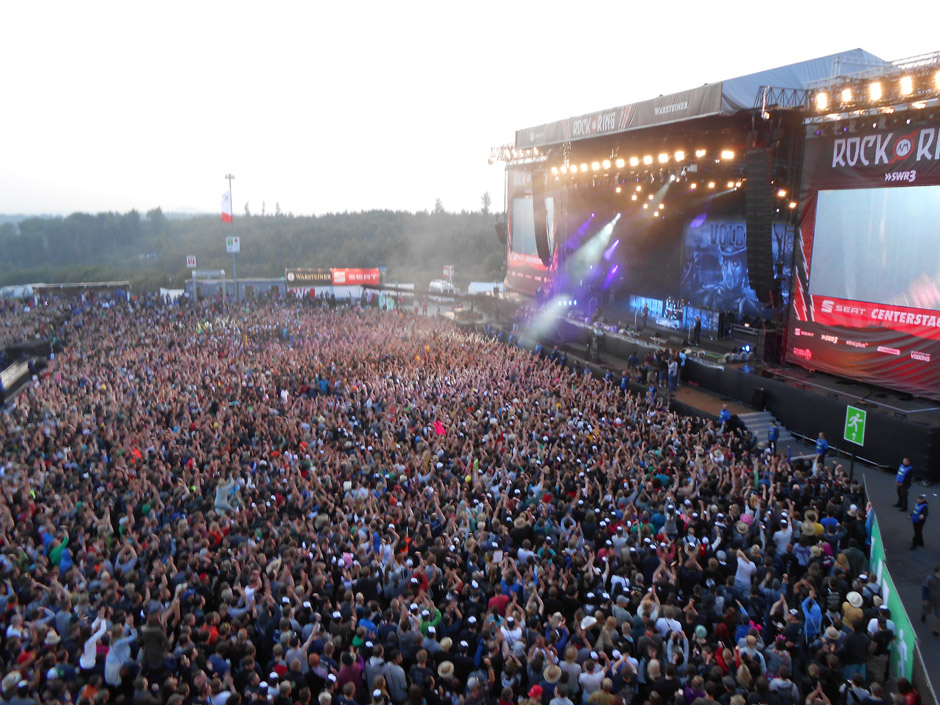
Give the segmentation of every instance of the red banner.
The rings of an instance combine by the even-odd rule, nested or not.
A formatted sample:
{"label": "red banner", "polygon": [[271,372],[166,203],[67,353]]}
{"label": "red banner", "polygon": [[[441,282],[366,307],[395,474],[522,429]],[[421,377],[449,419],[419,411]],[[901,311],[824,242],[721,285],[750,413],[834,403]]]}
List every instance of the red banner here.
{"label": "red banner", "polygon": [[936,237],[935,223],[940,219],[940,129],[928,115],[913,120],[843,121],[830,126],[809,125],[806,144],[799,234],[794,252],[794,287],[786,359],[801,366],[940,400],[940,241]]}
{"label": "red banner", "polygon": [[824,325],[852,328],[884,328],[921,338],[940,340],[940,312],[927,310],[883,304],[873,304],[830,297],[812,296],[813,320]]}
{"label": "red banner", "polygon": [[347,286],[378,285],[380,282],[380,271],[378,268],[368,269],[334,268],[332,271],[332,284],[335,286]]}

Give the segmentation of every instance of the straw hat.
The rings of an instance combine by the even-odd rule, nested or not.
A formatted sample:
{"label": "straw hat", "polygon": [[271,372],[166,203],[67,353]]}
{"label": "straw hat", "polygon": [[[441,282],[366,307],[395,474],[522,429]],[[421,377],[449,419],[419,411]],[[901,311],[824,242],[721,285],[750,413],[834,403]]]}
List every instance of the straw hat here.
{"label": "straw hat", "polygon": [[553,684],[558,683],[560,680],[563,672],[559,666],[553,664],[544,669],[543,676],[546,682]]}
{"label": "straw hat", "polygon": [[439,665],[438,670],[438,676],[443,679],[449,679],[453,677],[454,673],[454,664],[450,661],[444,661]]}
{"label": "straw hat", "polygon": [[815,527],[811,523],[804,521],[801,526],[801,531],[802,535],[806,537],[810,537],[815,536]]}
{"label": "straw hat", "polygon": [[739,534],[744,535],[748,534],[749,529],[748,525],[742,521],[738,521],[735,525],[735,529]]}
{"label": "straw hat", "polygon": [[847,600],[850,604],[852,606],[856,608],[861,608],[863,603],[863,598],[859,593],[855,591],[850,591],[847,596]]}

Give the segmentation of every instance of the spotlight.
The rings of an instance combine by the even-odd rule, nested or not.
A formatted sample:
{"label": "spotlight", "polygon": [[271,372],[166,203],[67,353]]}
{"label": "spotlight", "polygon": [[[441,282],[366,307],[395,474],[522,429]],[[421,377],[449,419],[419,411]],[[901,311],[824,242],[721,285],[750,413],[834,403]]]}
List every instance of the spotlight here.
{"label": "spotlight", "polygon": [[723,160],[734,160],[734,152],[731,150],[722,150],[719,157]]}
{"label": "spotlight", "polygon": [[742,352],[749,353],[751,350],[751,345],[747,344],[741,347]]}
{"label": "spotlight", "polygon": [[640,192],[642,191],[642,185],[637,184],[635,191]]}
{"label": "spotlight", "polygon": [[619,194],[622,190],[620,186],[618,186],[615,188],[615,192]]}
{"label": "spotlight", "polygon": [[632,201],[636,201],[637,200],[637,196],[636,194],[632,194],[631,199]]}
{"label": "spotlight", "polygon": [[736,181],[735,184],[735,188],[739,188],[742,186],[742,182],[740,181]]}
{"label": "spotlight", "polygon": [[717,184],[713,181],[709,181],[707,185],[708,188],[710,189],[714,189],[716,185]]}
{"label": "spotlight", "polygon": [[588,170],[588,166],[586,163],[582,163],[580,166],[580,171],[584,173],[586,173]]}
{"label": "spotlight", "polygon": [[696,158],[701,158],[707,155],[707,149],[696,149],[695,154]]}
{"label": "spotlight", "polygon": [[658,155],[658,159],[659,163],[664,164],[668,162],[669,160],[669,155],[666,153],[661,153]]}
{"label": "spotlight", "polygon": [[660,203],[658,207],[660,211],[664,209],[664,204],[662,203]]}
{"label": "spotlight", "polygon": [[632,167],[636,167],[639,165],[640,161],[638,157],[631,157],[629,161],[630,166]]}
{"label": "spotlight", "polygon": [[596,171],[600,170],[601,166],[600,162],[594,161],[591,165],[592,170]]}
{"label": "spotlight", "polygon": [[610,169],[611,163],[609,159],[605,159],[602,163],[603,168],[606,170]]}
{"label": "spotlight", "polygon": [[735,182],[733,181],[728,181],[727,184],[727,188],[730,189],[734,188],[735,184]]}
{"label": "spotlight", "polygon": [[797,207],[797,203],[794,201],[790,201],[788,205],[791,210],[796,208]]}
{"label": "spotlight", "polygon": [[651,194],[648,196],[648,200],[652,201],[653,199],[654,201],[654,196],[655,195]]}
{"label": "spotlight", "polygon": [[551,169],[552,176],[553,175],[558,175],[559,171],[557,167],[553,166]]}
{"label": "spotlight", "polygon": [[573,163],[570,167],[571,173],[576,174],[578,171],[578,166],[574,164]]}
{"label": "spotlight", "polygon": [[622,158],[618,158],[615,163],[618,169],[622,169],[625,165],[625,160]]}
{"label": "spotlight", "polygon": [[690,186],[690,190],[695,190],[697,187],[697,183],[693,182]]}
{"label": "spotlight", "polygon": [[670,174],[669,179],[670,184],[676,180],[676,178],[675,174]]}
{"label": "spotlight", "polygon": [[869,86],[869,96],[872,101],[880,101],[882,97],[882,87],[880,81],[874,81]]}
{"label": "spotlight", "polygon": [[643,161],[644,165],[651,165],[653,162],[653,157],[650,155],[646,155],[643,157]]}
{"label": "spotlight", "polygon": [[848,103],[852,102],[853,98],[852,92],[850,88],[844,88],[841,93],[841,99],[843,103]]}
{"label": "spotlight", "polygon": [[682,162],[685,158],[685,152],[681,150],[677,150],[674,155],[674,158],[676,162]]}
{"label": "spotlight", "polygon": [[901,95],[910,95],[913,91],[913,78],[910,76],[903,76],[900,80],[900,91]]}
{"label": "spotlight", "polygon": [[562,174],[566,174],[568,170],[567,166],[565,166],[563,165],[560,169],[560,173]]}
{"label": "spotlight", "polygon": [[786,189],[780,189],[778,190],[777,195],[778,198],[784,198],[788,195]]}
{"label": "spotlight", "polygon": [[643,209],[648,209],[648,203],[644,203],[643,205]]}
{"label": "spotlight", "polygon": [[815,104],[817,111],[823,112],[827,110],[829,103],[829,98],[827,93],[823,92],[818,92],[815,97]]}

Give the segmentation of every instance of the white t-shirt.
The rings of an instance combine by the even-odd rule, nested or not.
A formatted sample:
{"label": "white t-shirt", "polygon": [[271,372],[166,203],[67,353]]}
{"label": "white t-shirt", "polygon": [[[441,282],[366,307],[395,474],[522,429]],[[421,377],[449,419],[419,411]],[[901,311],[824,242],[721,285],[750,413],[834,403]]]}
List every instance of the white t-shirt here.
{"label": "white t-shirt", "polygon": [[735,577],[735,583],[750,584],[751,578],[756,571],[756,565],[750,561],[739,557],[737,561],[737,569]]}

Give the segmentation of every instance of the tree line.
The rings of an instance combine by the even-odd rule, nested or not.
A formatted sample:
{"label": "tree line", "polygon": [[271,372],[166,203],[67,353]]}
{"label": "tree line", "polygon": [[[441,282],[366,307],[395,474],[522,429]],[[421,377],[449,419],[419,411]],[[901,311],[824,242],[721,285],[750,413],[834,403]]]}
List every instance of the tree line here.
{"label": "tree line", "polygon": [[444,265],[455,265],[455,283],[465,286],[470,280],[501,281],[504,275],[505,249],[495,235],[495,216],[487,212],[448,213],[437,207],[431,212],[371,211],[310,216],[237,216],[234,223],[225,224],[217,216],[169,217],[158,208],[142,214],[133,210],[127,213],[75,213],[65,217],[32,217],[0,224],[0,285],[61,282],[130,280],[135,290],[154,290],[160,287],[180,287],[190,274],[185,257],[195,255],[199,269],[231,269],[231,255],[226,254],[225,237],[233,235],[241,238],[237,263],[239,277],[283,277],[285,267],[386,267],[389,280],[423,285],[440,276]]}

